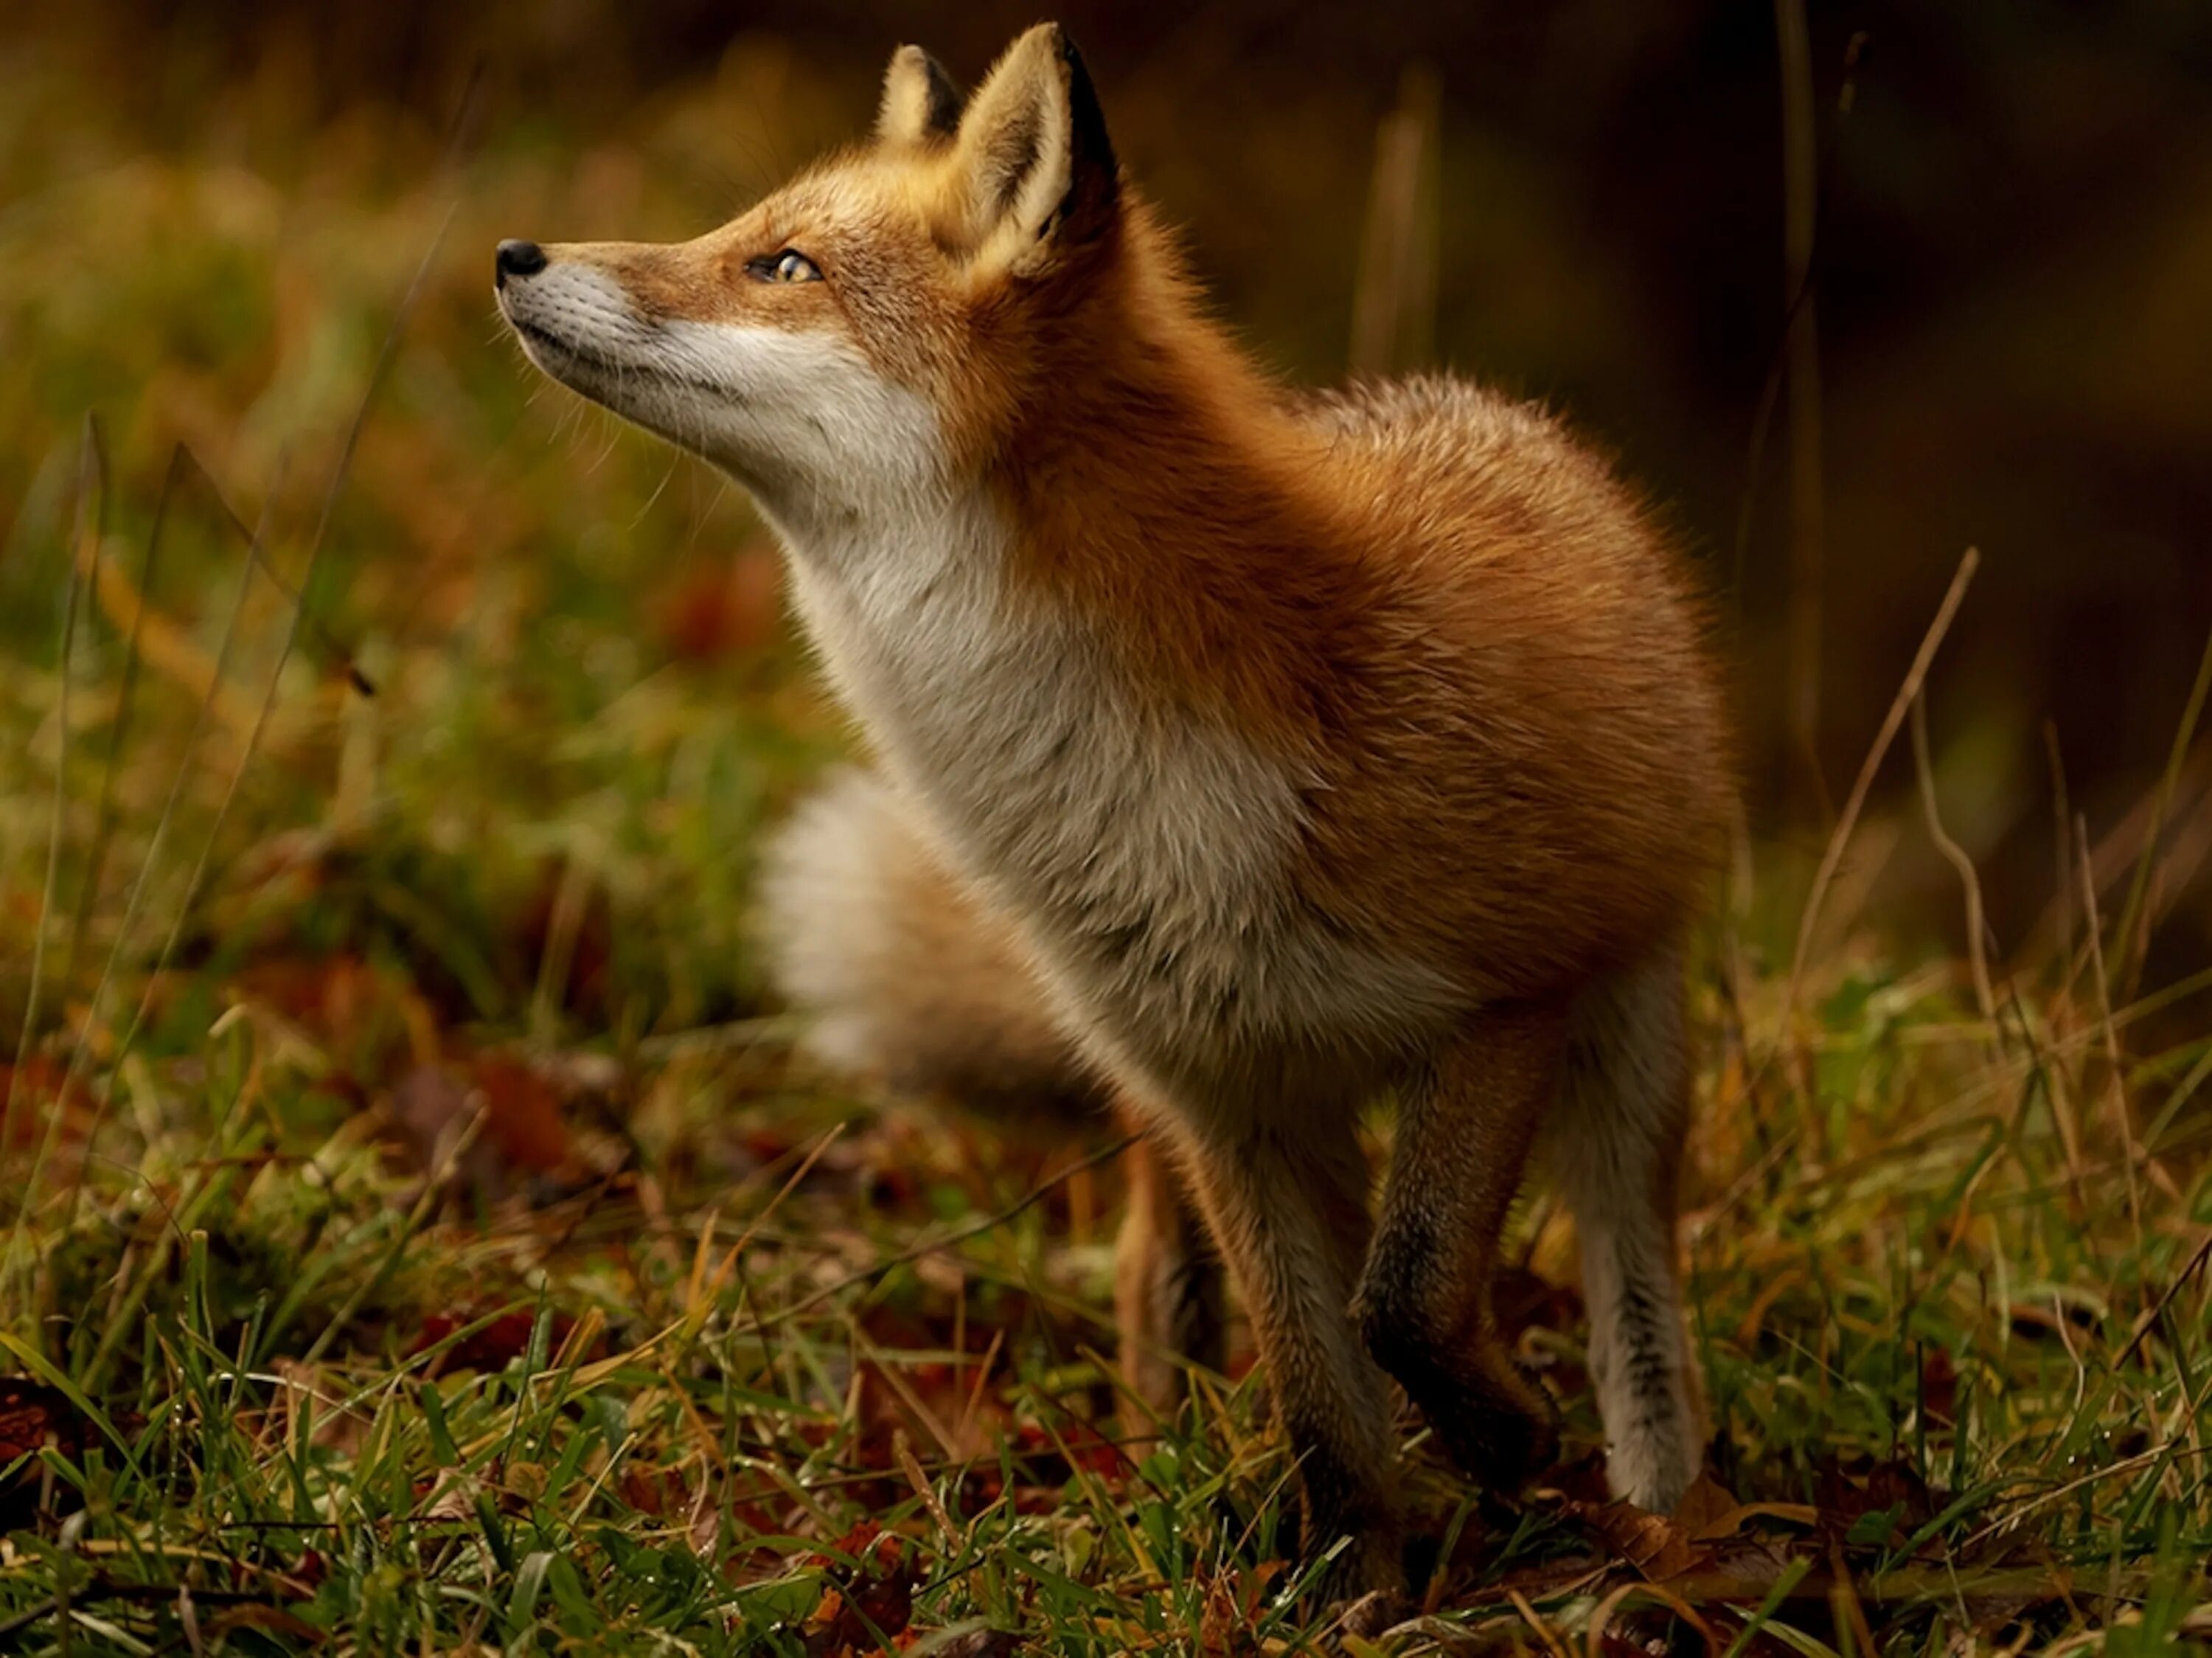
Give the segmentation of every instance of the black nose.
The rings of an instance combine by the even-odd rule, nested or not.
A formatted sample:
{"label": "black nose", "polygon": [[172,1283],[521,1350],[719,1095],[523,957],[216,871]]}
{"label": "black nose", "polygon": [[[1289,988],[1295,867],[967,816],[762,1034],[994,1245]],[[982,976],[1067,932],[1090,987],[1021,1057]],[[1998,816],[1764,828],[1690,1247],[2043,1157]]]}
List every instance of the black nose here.
{"label": "black nose", "polygon": [[525,277],[534,275],[545,268],[548,260],[542,248],[533,241],[509,239],[499,242],[495,254],[495,287],[502,287],[508,276]]}

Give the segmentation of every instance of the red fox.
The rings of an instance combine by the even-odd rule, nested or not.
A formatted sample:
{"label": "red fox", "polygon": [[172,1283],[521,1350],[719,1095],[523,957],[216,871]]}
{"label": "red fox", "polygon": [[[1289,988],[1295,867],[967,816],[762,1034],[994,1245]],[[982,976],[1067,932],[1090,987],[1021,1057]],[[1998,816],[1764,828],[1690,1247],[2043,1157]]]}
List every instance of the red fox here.
{"label": "red fox", "polygon": [[[1703,1430],[1674,1261],[1674,1187],[1690,1097],[1682,947],[1723,842],[1733,787],[1717,673],[1682,564],[1628,490],[1544,413],[1444,376],[1298,395],[1267,379],[1206,314],[1166,234],[1119,168],[1092,81],[1065,33],[1048,24],[1020,36],[968,100],[919,49],[894,55],[872,142],[821,162],[726,226],[682,245],[501,243],[498,302],[531,359],[555,379],[720,466],[746,487],[785,545],[797,610],[880,769],[840,781],[801,814],[769,860],[787,989],[822,1015],[817,1045],[849,1062],[1000,1090],[1096,1088],[1150,1133],[1121,1272],[1133,1370],[1203,1326],[1204,1246],[1218,1247],[1250,1314],[1273,1403],[1299,1460],[1306,1546],[1339,1551],[1324,1581],[1345,1594],[1400,1581],[1391,1376],[1464,1470],[1508,1487],[1553,1454],[1550,1407],[1497,1338],[1488,1288],[1499,1232],[1540,1138],[1577,1223],[1612,1486],[1646,1508],[1671,1507],[1698,1472]],[[1388,1094],[1398,1114],[1378,1207],[1355,1127],[1360,1106]]]}

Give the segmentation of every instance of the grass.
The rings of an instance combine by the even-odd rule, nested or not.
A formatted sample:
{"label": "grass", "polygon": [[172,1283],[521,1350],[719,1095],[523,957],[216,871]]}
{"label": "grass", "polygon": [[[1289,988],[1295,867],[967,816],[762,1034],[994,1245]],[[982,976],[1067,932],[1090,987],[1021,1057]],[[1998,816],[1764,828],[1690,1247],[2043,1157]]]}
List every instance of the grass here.
{"label": "grass", "polygon": [[[21,370],[0,381],[0,1033],[9,1065],[0,1265],[0,1646],[36,1654],[498,1650],[1038,1653],[1693,1649],[1825,1652],[2156,1649],[2212,1643],[2212,1472],[2207,1472],[2209,984],[2133,987],[2155,882],[2100,878],[2045,948],[1977,973],[1928,948],[1948,918],[1863,912],[1884,850],[1929,835],[1900,756],[1819,881],[1820,913],[1797,950],[1819,847],[1748,854],[1699,972],[1703,1122],[1688,1193],[1690,1288],[1716,1430],[1711,1481],[1671,1520],[1604,1503],[1566,1228],[1540,1196],[1520,1218],[1506,1302],[1565,1413],[1569,1458],[1522,1502],[1476,1497],[1414,1442],[1406,1492],[1428,1539],[1418,1616],[1380,1634],[1346,1632],[1296,1594],[1287,1461],[1249,1376],[1202,1378],[1182,1420],[1117,1445],[1107,1364],[1114,1181],[1096,1128],[1017,1131],[859,1094],[799,1065],[761,991],[745,923],[749,846],[840,746],[839,725],[774,613],[757,524],[712,477],[542,391],[493,332],[481,268],[495,236],[546,216],[673,235],[690,206],[647,163],[749,96],[744,70],[641,116],[635,153],[579,170],[546,135],[509,135],[453,164],[441,135],[391,113],[258,168],[187,143],[143,150],[69,63],[31,62],[6,89],[23,112],[0,152],[0,338]],[[66,169],[24,135],[71,136]]]}

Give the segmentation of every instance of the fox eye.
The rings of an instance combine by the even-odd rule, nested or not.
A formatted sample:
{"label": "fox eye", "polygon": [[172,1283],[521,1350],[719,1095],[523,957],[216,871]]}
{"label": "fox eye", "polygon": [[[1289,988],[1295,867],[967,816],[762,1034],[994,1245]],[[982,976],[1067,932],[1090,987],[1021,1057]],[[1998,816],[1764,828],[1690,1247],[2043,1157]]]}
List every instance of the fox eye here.
{"label": "fox eye", "polygon": [[800,283],[823,280],[822,272],[807,256],[793,249],[786,248],[774,254],[757,257],[748,263],[747,270],[756,279],[772,283]]}

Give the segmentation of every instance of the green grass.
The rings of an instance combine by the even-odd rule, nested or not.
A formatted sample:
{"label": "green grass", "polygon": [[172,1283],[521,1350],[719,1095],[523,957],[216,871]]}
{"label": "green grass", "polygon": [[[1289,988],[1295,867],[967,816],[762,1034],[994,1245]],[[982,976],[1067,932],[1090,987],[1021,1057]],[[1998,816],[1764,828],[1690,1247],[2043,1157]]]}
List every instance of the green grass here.
{"label": "green grass", "polygon": [[[2125,869],[2071,935],[1999,972],[1985,1010],[1965,967],[1927,950],[1950,918],[1857,913],[1858,875],[1923,827],[1908,789],[1858,827],[1797,984],[1788,968],[1809,880],[1803,849],[1759,848],[1703,954],[1703,1119],[1689,1188],[1691,1289],[1716,1432],[1712,1484],[1677,1522],[1605,1505],[1566,1228],[1540,1197],[1519,1220],[1509,1299],[1565,1414],[1569,1459],[1522,1502],[1477,1498],[1415,1442],[1406,1490],[1430,1545],[1420,1617],[1372,1638],[1333,1632],[1289,1564],[1291,1466],[1249,1379],[1202,1378],[1185,1417],[1121,1454],[1106,1366],[1114,1189],[1094,1129],[1007,1135],[961,1116],[869,1100],[799,1066],[761,990],[744,902],[753,838],[840,747],[840,723],[748,582],[760,531],[733,491],[540,387],[495,333],[482,277],[493,237],[544,217],[674,234],[696,205],[645,166],[573,159],[544,134],[501,139],[443,174],[436,134],[367,117],[258,173],[187,143],[138,153],[71,65],[12,70],[24,113],[0,142],[0,340],[18,368],[0,387],[0,1063],[27,1033],[0,1155],[0,1646],[33,1653],[509,1650],[824,1653],[895,1639],[949,1652],[1580,1649],[1611,1640],[1735,1652],[2168,1648],[2212,1643],[2208,1413],[2207,985],[2136,993]],[[319,552],[315,525],[403,295],[453,201],[461,204],[374,395]],[[196,470],[181,475],[150,579],[142,564],[176,442],[267,533],[264,576]],[[640,154],[710,128],[727,88],[641,114]],[[103,418],[105,467],[82,460],[85,413]],[[69,168],[29,141],[74,135]],[[313,619],[285,649],[301,582]]]}

